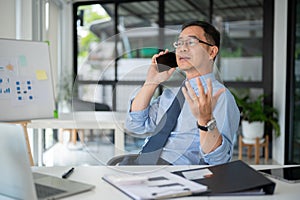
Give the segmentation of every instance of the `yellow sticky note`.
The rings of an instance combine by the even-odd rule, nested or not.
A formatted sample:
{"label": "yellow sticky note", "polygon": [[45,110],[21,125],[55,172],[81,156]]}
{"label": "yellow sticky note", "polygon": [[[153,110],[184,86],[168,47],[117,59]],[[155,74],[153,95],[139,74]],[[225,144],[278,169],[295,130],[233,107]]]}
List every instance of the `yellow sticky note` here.
{"label": "yellow sticky note", "polygon": [[36,76],[37,80],[47,80],[48,79],[47,74],[45,70],[36,70]]}

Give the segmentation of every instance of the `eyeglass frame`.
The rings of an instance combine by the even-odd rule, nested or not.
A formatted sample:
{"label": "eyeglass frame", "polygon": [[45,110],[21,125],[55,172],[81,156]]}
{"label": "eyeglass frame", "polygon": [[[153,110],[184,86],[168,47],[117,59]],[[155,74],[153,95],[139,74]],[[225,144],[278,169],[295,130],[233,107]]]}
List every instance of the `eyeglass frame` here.
{"label": "eyeglass frame", "polygon": [[[208,43],[200,39],[195,36],[189,36],[187,37],[192,38],[198,40],[199,43],[205,44],[209,46],[215,46],[215,45]],[[178,46],[174,44],[179,42],[178,41],[179,39],[173,43],[174,48],[177,49],[178,47]],[[184,43],[185,44],[186,44],[185,40]]]}

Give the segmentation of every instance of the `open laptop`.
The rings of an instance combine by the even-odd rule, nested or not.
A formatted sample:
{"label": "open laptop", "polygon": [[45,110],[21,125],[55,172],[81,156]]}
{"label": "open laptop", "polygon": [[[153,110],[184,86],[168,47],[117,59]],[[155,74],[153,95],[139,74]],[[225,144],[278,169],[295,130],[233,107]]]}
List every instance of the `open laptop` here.
{"label": "open laptop", "polygon": [[95,186],[47,175],[36,173],[32,173],[29,161],[29,157],[27,151],[24,133],[22,126],[13,124],[0,123],[0,196],[7,196],[16,199],[32,200],[41,199],[57,199],[87,191],[92,190]]}

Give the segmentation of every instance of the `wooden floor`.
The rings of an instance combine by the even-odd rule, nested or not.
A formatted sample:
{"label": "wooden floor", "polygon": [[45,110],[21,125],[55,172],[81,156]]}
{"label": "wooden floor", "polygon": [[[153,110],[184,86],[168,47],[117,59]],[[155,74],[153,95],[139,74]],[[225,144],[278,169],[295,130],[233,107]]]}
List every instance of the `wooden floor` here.
{"label": "wooden floor", "polygon": [[[84,144],[78,141],[76,145],[73,144],[68,141],[68,138],[62,142],[57,143],[46,151],[43,155],[43,161],[45,166],[69,166],[92,165],[105,165],[109,159],[113,156],[114,152],[114,148],[111,136],[95,135],[92,137],[85,136],[84,140]],[[135,153],[139,151],[139,149],[143,142],[143,140],[139,140],[131,138],[126,138],[126,153]],[[243,154],[243,160],[248,164],[255,165],[254,156],[249,159],[246,156],[246,150]],[[261,156],[260,160],[260,164],[279,164],[270,159],[266,162]],[[238,160],[238,152],[236,144],[234,150],[233,160]]]}

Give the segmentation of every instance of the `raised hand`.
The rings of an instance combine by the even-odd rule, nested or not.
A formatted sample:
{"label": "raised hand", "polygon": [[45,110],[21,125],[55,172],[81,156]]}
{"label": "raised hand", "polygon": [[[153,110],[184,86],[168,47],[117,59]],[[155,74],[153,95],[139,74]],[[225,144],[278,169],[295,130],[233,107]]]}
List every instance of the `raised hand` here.
{"label": "raised hand", "polygon": [[212,83],[210,79],[207,80],[207,90],[206,94],[203,86],[200,80],[200,78],[197,78],[197,85],[199,93],[198,97],[188,81],[186,81],[185,85],[182,89],[184,95],[189,105],[192,112],[192,113],[198,121],[199,124],[205,124],[210,120],[212,119],[212,113],[215,106],[219,97],[225,90],[225,88],[220,89],[213,95],[212,87]]}

